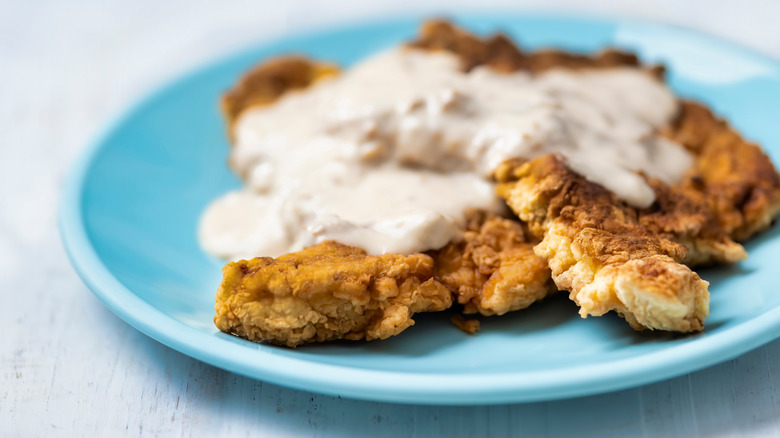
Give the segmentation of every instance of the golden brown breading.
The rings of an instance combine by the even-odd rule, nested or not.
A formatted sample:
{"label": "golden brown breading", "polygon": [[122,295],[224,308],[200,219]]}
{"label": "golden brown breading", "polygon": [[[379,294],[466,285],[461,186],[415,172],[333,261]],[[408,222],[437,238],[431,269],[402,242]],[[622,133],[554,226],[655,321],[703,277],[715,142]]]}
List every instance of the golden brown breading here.
{"label": "golden brown breading", "polygon": [[463,315],[455,314],[450,317],[450,322],[464,332],[472,335],[476,333],[480,330],[480,324],[479,320],[474,319],[466,320]]}
{"label": "golden brown breading", "polygon": [[408,46],[428,50],[441,50],[450,52],[458,56],[465,71],[469,71],[475,67],[485,65],[502,72],[525,70],[536,73],[555,68],[575,69],[584,68],[606,68],[620,66],[647,68],[660,76],[664,71],[663,66],[643,67],[635,54],[610,48],[593,55],[581,55],[553,49],[538,50],[533,52],[524,52],[507,36],[499,33],[486,38],[480,38],[464,30],[445,20],[432,20],[423,24],[417,40],[410,42]]}
{"label": "golden brown breading", "polygon": [[780,212],[780,176],[769,158],[760,147],[745,140],[724,121],[718,118],[708,109],[699,103],[683,101],[677,122],[666,132],[669,137],[685,146],[696,155],[695,167],[689,173],[681,186],[703,194],[710,209],[716,216],[722,229],[736,240],[743,241],[770,226]]}
{"label": "golden brown breading", "polygon": [[270,59],[258,65],[242,76],[234,87],[222,96],[221,103],[221,109],[228,122],[228,131],[231,138],[234,124],[242,113],[249,108],[271,104],[288,91],[298,89],[304,89],[320,79],[337,75],[339,71],[338,67],[331,64],[319,63],[302,56],[286,56]]}
{"label": "golden brown breading", "polygon": [[650,207],[637,211],[640,224],[650,231],[658,234],[662,237],[684,245],[688,250],[682,262],[690,267],[720,263],[734,263],[746,258],[747,254],[743,247],[731,239],[721,226],[716,215],[707,204],[706,197],[700,192],[681,185],[669,186],[659,181],[649,180],[650,185],[654,189],[656,201]]}
{"label": "golden brown breading", "polygon": [[525,308],[557,290],[552,283],[546,260],[534,254],[533,247],[520,223],[515,220],[490,215],[477,211],[471,211],[468,215],[467,227],[462,241],[450,243],[442,249],[431,253],[435,260],[435,277],[451,290],[466,313],[479,313],[483,315],[501,315],[507,312]]}
{"label": "golden brown breading", "polygon": [[701,330],[708,311],[709,295],[706,282],[681,262],[689,252],[685,246],[663,237],[643,226],[637,210],[628,206],[606,189],[585,179],[567,168],[562,158],[550,154],[522,164],[509,162],[501,166],[496,175],[499,181],[498,192],[515,212],[542,241],[535,248],[535,252],[548,260],[553,279],[559,288],[570,291],[570,298],[578,304],[582,316],[599,316],[613,310],[625,318],[633,328],[687,332]]}
{"label": "golden brown breading", "polygon": [[398,334],[415,323],[412,317],[417,312],[440,311],[452,306],[452,298],[449,290],[433,278],[433,259],[425,254],[369,256],[361,249],[329,241],[298,252],[285,255],[275,259],[264,257],[230,263],[223,268],[223,280],[217,291],[214,322],[221,331],[256,341],[264,341],[293,347],[306,343],[339,339],[358,340],[384,339]]}

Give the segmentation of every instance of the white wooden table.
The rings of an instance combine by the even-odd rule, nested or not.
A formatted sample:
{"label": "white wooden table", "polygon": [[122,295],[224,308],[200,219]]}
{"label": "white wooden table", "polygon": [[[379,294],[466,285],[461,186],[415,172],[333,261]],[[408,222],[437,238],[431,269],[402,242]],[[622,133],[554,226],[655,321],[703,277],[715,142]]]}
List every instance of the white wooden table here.
{"label": "white wooden table", "polygon": [[[251,2],[72,1],[0,2],[0,350],[0,436],[218,435],[235,436],[453,436],[780,436],[780,340],[729,362],[665,382],[598,396],[553,402],[483,407],[410,406],[347,400],[292,390],[234,375],[192,359],[151,340],[117,318],[92,296],[68,264],[56,230],[56,214],[61,184],[70,164],[100,128],[140,95],[173,76],[220,53],[244,47],[272,35],[324,24],[403,11],[443,12],[444,5],[469,6],[467,1],[440,1],[421,5],[414,1],[374,2]],[[637,16],[682,24],[729,37],[780,58],[779,3],[770,0],[750,2],[668,0],[636,3],[602,0],[590,2],[586,10],[573,1],[529,1],[525,7]]]}

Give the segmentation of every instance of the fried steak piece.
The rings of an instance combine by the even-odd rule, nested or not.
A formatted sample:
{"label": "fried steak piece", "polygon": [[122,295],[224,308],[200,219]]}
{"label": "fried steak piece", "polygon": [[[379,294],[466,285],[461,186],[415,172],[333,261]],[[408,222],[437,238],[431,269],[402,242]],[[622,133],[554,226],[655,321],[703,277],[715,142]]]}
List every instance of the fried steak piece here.
{"label": "fried steak piece", "polygon": [[557,290],[552,282],[546,260],[536,255],[533,250],[534,243],[518,221],[488,214],[478,211],[469,211],[467,215],[467,224],[462,241],[450,243],[441,250],[430,252],[435,261],[435,277],[443,284],[452,290],[458,302],[464,306],[464,313],[479,313],[483,315],[500,315],[527,307]]}
{"label": "fried steak piece", "polygon": [[[600,315],[612,309],[622,314],[635,329],[699,331],[708,312],[706,283],[687,267],[716,263],[732,263],[745,257],[744,249],[732,240],[742,241],[771,225],[780,210],[780,179],[772,163],[758,146],[749,143],[700,103],[682,101],[678,118],[663,134],[685,146],[696,156],[695,166],[680,184],[669,187],[657,181],[648,181],[656,192],[657,202],[648,209],[637,210],[617,200],[611,193],[571,172],[558,157],[544,157],[528,163],[510,160],[496,171],[500,192],[526,224],[504,218],[470,219],[463,240],[433,252],[435,279],[413,274],[438,300],[426,309],[440,310],[449,306],[442,294],[445,285],[468,311],[491,315],[522,308],[556,290],[542,279],[551,274],[558,288],[568,290],[585,315]],[[334,242],[282,257],[276,261],[264,258],[227,265],[217,299],[217,324],[221,330],[248,338],[289,345],[332,339],[374,339],[398,334],[412,318],[412,305],[407,316],[389,318],[393,323],[374,325],[385,311],[360,305],[336,289],[354,283],[329,280],[322,283],[296,281],[298,275],[314,276],[314,271],[289,266],[312,262],[329,270],[346,262],[353,278],[371,278],[374,273],[363,260],[394,260],[405,266],[409,256],[387,255],[374,258]],[[626,67],[643,68],[662,77],[664,68],[642,66],[634,54],[609,49],[590,57],[553,50],[522,52],[508,37],[499,34],[483,40],[445,21],[430,21],[423,26],[419,38],[407,46],[421,50],[447,50],[460,58],[465,72],[483,64],[503,72],[524,70],[536,73],[555,68],[568,69]],[[232,133],[236,120],[250,107],[271,104],[287,91],[306,88],[319,79],[339,74],[336,67],[299,57],[285,57],[264,62],[244,76],[223,98],[222,107]],[[272,296],[258,292],[271,307],[251,305],[243,281],[251,282],[248,272],[269,272],[271,266],[280,266],[279,274],[287,280],[289,295]],[[319,313],[320,301],[346,303],[344,313]],[[331,288],[323,296],[321,285]]]}
{"label": "fried steak piece", "polygon": [[384,339],[396,335],[414,324],[413,315],[419,312],[440,311],[452,306],[451,292],[433,277],[433,259],[426,254],[369,256],[361,249],[331,241],[327,241],[295,253],[287,254],[275,259],[263,257],[229,263],[223,269],[223,280],[217,291],[214,322],[221,331],[255,341],[264,341],[294,347],[306,343],[339,339],[358,340]]}
{"label": "fried steak piece", "polygon": [[549,155],[524,163],[506,163],[497,170],[498,192],[521,219],[528,224],[530,231],[543,239],[535,248],[536,254],[547,259],[554,281],[559,288],[570,291],[570,298],[579,305],[581,316],[600,316],[613,310],[625,318],[632,328],[686,332],[701,330],[708,311],[709,295],[706,282],[682,262],[689,251],[686,247],[655,232],[642,224],[641,214],[621,201],[611,192],[568,169],[560,156]]}
{"label": "fried steak piece", "polygon": [[[497,217],[487,218],[483,215],[471,217],[462,241],[451,243],[439,251],[431,252],[436,261],[436,274],[438,279],[451,290],[466,313],[480,313],[484,315],[497,315],[524,308],[556,290],[550,279],[550,273],[543,259],[533,254],[533,246],[517,221]],[[465,71],[485,63],[495,69],[507,72],[523,69],[537,72],[556,67],[571,68],[629,66],[640,66],[637,57],[630,53],[607,50],[594,57],[575,55],[560,51],[552,50],[524,53],[507,37],[500,34],[484,40],[460,29],[446,21],[430,21],[422,26],[419,40],[407,44],[410,48],[422,50],[446,50],[460,57]],[[281,57],[264,62],[245,75],[234,88],[223,97],[222,108],[231,129],[242,112],[254,106],[271,104],[288,91],[305,88],[321,78],[339,74],[336,67],[300,57]]]}

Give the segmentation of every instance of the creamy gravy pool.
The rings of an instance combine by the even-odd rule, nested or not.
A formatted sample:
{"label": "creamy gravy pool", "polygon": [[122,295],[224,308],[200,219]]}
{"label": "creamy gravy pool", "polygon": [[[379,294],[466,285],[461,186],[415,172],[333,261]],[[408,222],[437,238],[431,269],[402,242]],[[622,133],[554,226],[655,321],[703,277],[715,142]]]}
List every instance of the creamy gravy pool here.
{"label": "creamy gravy pool", "polygon": [[505,206],[496,196],[489,175],[499,163],[513,157],[529,159],[555,152],[564,155],[572,169],[638,207],[649,206],[655,196],[638,172],[672,183],[678,181],[693,162],[685,149],[654,134],[674,117],[677,109],[676,99],[663,83],[635,67],[571,71],[553,70],[536,75],[520,72],[506,74],[479,67],[465,74],[452,54],[397,48],[374,55],[335,78],[323,80],[305,90],[287,93],[275,105],[247,110],[236,123],[231,162],[247,183],[245,188],[225,195],[212,203],[202,217],[198,236],[204,249],[217,256],[232,259],[282,255],[330,239],[366,249],[370,254],[410,253],[439,248],[460,235],[465,210],[472,207],[500,213]]}

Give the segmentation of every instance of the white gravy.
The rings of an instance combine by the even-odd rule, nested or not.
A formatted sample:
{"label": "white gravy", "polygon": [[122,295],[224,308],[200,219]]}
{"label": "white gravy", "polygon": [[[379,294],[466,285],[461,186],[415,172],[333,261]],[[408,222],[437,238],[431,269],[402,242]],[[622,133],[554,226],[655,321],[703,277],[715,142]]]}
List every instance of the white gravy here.
{"label": "white gravy", "polygon": [[505,207],[495,194],[489,175],[501,161],[513,157],[530,159],[552,153],[564,155],[572,169],[637,207],[649,206],[655,196],[638,172],[672,183],[678,181],[693,162],[683,147],[657,136],[656,132],[670,121],[677,111],[676,100],[663,83],[634,67],[572,71],[554,70],[536,75],[520,72],[507,74],[480,67],[464,74],[453,55],[398,48],[377,54],[335,78],[323,80],[305,90],[288,93],[273,105],[246,111],[237,122],[231,164],[246,179],[246,187],[217,199],[204,213],[199,230],[200,243],[209,253],[230,259],[278,255],[331,239],[366,249],[370,253],[410,253],[439,248],[459,236],[468,207],[500,212]]}

